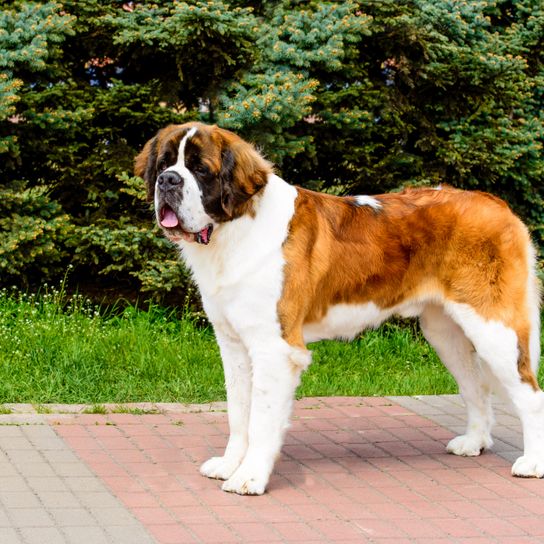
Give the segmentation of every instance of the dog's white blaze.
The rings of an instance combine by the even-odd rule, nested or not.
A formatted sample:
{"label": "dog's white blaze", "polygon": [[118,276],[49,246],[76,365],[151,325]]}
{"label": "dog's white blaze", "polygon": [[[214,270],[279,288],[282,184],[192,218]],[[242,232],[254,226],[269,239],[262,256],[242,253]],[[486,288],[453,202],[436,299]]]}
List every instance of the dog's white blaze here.
{"label": "dog's white blaze", "polygon": [[365,195],[359,195],[355,196],[355,200],[358,206],[368,206],[376,210],[381,209],[382,205],[377,199],[371,196]]}
{"label": "dog's white blaze", "polygon": [[[185,161],[185,149],[187,141],[196,134],[197,128],[193,127],[182,139],[179,145],[177,162],[172,166],[164,171],[173,171],[179,174],[183,180],[182,191],[182,200],[177,210],[174,210],[183,223],[184,229],[191,232],[197,232],[203,229],[210,224],[217,225],[205,210],[202,201],[202,192],[195,178],[191,172],[186,166]],[[187,245],[182,240],[181,245]]]}

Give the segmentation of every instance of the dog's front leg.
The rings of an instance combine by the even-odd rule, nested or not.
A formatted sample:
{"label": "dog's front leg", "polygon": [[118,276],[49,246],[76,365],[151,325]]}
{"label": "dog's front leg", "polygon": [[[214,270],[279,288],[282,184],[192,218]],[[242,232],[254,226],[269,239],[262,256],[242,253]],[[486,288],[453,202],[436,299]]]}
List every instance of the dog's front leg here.
{"label": "dog's front leg", "polygon": [[300,380],[301,369],[292,358],[292,349],[282,340],[263,340],[258,345],[249,347],[253,374],[247,452],[240,466],[223,485],[223,490],[243,494],[253,494],[258,495],[264,493],[275,462],[280,453],[284,434],[289,422],[295,390]]}
{"label": "dog's front leg", "polygon": [[251,364],[247,350],[235,333],[231,329],[216,325],[214,327],[217,341],[220,348],[224,369],[230,434],[227,446],[223,456],[219,457],[212,457],[201,466],[200,473],[208,477],[227,480],[239,466],[245,456],[248,445],[248,431],[251,397]]}

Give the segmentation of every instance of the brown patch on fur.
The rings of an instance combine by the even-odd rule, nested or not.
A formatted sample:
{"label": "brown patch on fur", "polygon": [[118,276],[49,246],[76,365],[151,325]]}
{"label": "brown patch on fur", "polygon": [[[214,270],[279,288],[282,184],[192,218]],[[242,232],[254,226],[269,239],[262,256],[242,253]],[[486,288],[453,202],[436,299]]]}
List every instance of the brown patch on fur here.
{"label": "brown patch on fur", "polygon": [[[223,206],[228,216],[232,219],[248,213],[254,215],[253,201],[252,197],[260,191],[266,184],[268,177],[272,172],[272,165],[261,156],[252,145],[246,142],[230,131],[214,127],[214,142],[221,141],[222,171],[231,157],[233,164],[231,175],[235,183],[230,184],[226,181],[223,186]],[[228,176],[229,172],[225,172],[224,176]]]}
{"label": "brown patch on fur", "polygon": [[305,323],[320,322],[331,306],[342,303],[361,304],[371,302],[383,309],[392,308],[404,302],[427,300],[447,300],[469,305],[483,318],[499,320],[516,332],[520,345],[519,371],[522,381],[539,388],[529,360],[529,327],[526,303],[528,248],[530,241],[527,229],[502,201],[485,193],[461,191],[446,187],[440,190],[410,189],[399,193],[376,196],[382,207],[376,210],[369,206],[357,206],[352,199],[316,193],[299,188],[293,217],[284,249],[286,263],[283,293],[278,308],[284,339],[291,345],[304,346],[302,328]]}

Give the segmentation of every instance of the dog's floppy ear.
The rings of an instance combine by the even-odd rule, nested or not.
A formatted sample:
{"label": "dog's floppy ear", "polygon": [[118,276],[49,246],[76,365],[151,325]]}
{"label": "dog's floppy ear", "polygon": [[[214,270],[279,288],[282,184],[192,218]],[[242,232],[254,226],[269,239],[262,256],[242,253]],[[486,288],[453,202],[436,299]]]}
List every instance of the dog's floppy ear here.
{"label": "dog's floppy ear", "polygon": [[142,150],[135,159],[134,166],[134,172],[136,176],[143,178],[146,184],[147,196],[147,201],[152,201],[154,196],[154,191],[155,183],[158,173],[157,169],[158,137],[156,136],[147,142]]}
{"label": "dog's floppy ear", "polygon": [[261,190],[266,184],[268,175],[272,172],[272,165],[257,152],[253,146],[226,130],[219,129],[222,140],[221,168],[219,174],[221,189],[221,207],[229,219],[233,219],[245,213],[251,197]]}

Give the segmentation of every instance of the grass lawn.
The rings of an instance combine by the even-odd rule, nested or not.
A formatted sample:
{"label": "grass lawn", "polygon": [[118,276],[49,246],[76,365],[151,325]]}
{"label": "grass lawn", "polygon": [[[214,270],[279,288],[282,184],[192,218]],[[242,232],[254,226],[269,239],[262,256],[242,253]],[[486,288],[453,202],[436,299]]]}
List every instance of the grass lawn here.
{"label": "grass lawn", "polygon": [[[194,318],[176,318],[171,311],[154,307],[143,311],[130,307],[121,312],[103,313],[77,297],[64,304],[59,304],[60,294],[53,291],[40,296],[11,294],[4,290],[0,295],[0,403],[16,402],[45,403],[89,403],[150,401],[155,402],[203,402],[225,399],[220,357],[211,329],[198,326]],[[433,394],[456,392],[456,384],[429,346],[421,338],[415,327],[388,323],[375,331],[368,331],[359,339],[351,343],[327,341],[313,344],[313,363],[305,374],[298,392],[298,396]]]}

